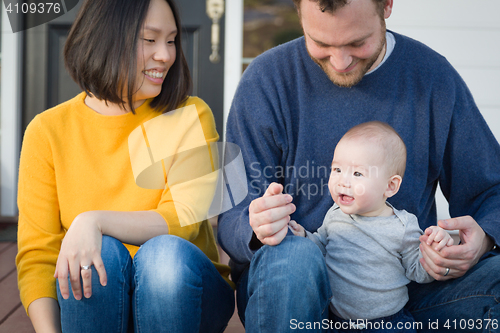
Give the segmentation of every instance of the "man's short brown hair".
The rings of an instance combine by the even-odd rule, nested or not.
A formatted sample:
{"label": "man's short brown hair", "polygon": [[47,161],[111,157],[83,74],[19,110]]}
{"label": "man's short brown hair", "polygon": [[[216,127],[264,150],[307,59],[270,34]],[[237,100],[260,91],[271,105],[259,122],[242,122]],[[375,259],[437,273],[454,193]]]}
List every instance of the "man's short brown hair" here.
{"label": "man's short brown hair", "polygon": [[[328,12],[332,13],[348,4],[352,0],[303,0],[306,1],[310,1],[318,3],[320,9],[324,12]],[[373,0],[377,7],[377,10],[383,19],[384,10],[387,0]],[[294,4],[298,10],[300,8],[300,4],[302,0],[293,0]]]}
{"label": "man's short brown hair", "polygon": [[[75,82],[87,93],[101,100],[120,105],[125,108],[126,102],[132,112],[134,112],[133,101],[133,96],[137,89],[138,80],[137,75],[137,47],[141,32],[151,0],[86,0],[81,8],[68,36],[64,49],[64,57],[67,70]],[[177,35],[175,39],[176,53],[176,59],[163,83],[160,94],[154,98],[150,105],[160,111],[165,112],[176,109],[189,95],[192,84],[188,65],[181,46],[181,26],[177,9],[172,0],[165,0],[169,5],[173,13],[177,29]]]}

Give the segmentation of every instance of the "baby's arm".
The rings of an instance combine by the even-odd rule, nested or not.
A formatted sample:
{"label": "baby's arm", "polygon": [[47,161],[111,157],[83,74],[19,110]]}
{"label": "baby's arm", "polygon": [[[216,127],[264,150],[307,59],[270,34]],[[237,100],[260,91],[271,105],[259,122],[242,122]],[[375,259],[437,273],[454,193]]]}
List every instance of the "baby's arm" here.
{"label": "baby's arm", "polygon": [[304,228],[296,222],[294,220],[290,220],[289,224],[289,228],[295,236],[297,236],[306,237],[306,233]]}
{"label": "baby's arm", "polygon": [[454,241],[453,240],[447,231],[437,226],[431,226],[426,229],[424,234],[428,236],[426,243],[430,246],[432,246],[434,250],[439,251],[446,246],[452,246]]}

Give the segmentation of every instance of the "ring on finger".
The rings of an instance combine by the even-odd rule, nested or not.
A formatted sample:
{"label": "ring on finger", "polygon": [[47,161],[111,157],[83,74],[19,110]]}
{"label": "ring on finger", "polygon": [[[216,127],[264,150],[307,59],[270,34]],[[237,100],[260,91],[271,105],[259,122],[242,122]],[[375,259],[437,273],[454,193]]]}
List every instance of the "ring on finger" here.
{"label": "ring on finger", "polygon": [[81,268],[81,270],[89,270],[91,266],[92,265],[82,265]]}
{"label": "ring on finger", "polygon": [[450,270],[450,268],[446,268],[446,270],[443,276],[447,276],[449,274]]}

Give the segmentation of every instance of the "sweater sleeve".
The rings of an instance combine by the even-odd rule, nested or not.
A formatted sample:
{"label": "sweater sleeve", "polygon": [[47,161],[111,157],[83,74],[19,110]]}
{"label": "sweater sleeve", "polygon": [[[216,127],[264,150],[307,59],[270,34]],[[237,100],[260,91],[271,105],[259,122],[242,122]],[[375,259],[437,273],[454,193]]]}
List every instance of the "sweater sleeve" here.
{"label": "sweater sleeve", "polygon": [[19,216],[18,231],[18,253],[16,260],[18,275],[18,284],[22,303],[26,310],[34,300],[44,297],[57,299],[56,282],[54,277],[55,267],[61,244],[65,232],[60,222],[55,173],[51,149],[48,137],[44,131],[39,117],[35,117],[26,130],[24,137],[20,159],[18,197]]}
{"label": "sweater sleeve", "polygon": [[442,191],[449,203],[449,210],[452,217],[469,215],[473,217],[486,233],[493,238],[497,245],[500,241],[500,173],[498,167],[500,163],[500,146],[479,111],[470,92],[461,78],[457,77],[455,84],[455,96],[451,96],[454,101],[453,112],[447,139],[443,162],[439,180]]}
{"label": "sweater sleeve", "polygon": [[219,216],[218,229],[218,240],[222,247],[235,263],[245,265],[251,261],[255,249],[250,247],[251,240],[258,241],[253,235],[253,231],[249,223],[249,213],[248,209],[251,201],[262,196],[271,182],[283,183],[283,179],[279,178],[273,170],[278,166],[282,164],[285,148],[284,122],[280,120],[280,111],[281,107],[278,100],[279,92],[272,79],[261,74],[266,71],[260,59],[255,59],[243,75],[235,95],[228,119],[226,135],[227,141],[238,145],[241,151],[245,165],[246,179],[248,186],[248,195],[239,205]]}
{"label": "sweater sleeve", "polygon": [[[157,208],[152,210],[162,215],[168,226],[169,234],[178,236],[191,242],[198,237],[202,222],[207,219],[209,210],[215,193],[218,176],[218,152],[216,143],[219,137],[216,131],[214,117],[208,105],[198,98],[190,98],[184,106],[184,114],[177,119],[180,124],[175,123],[175,127],[182,127],[184,132],[176,144],[178,148],[176,153],[163,159],[161,167],[166,179],[166,186]],[[196,108],[195,116],[189,113],[187,107],[194,104]]]}
{"label": "sweater sleeve", "polygon": [[406,277],[410,280],[420,283],[428,283],[435,280],[424,269],[419,260],[422,256],[419,247],[420,242],[418,238],[422,235],[422,231],[419,226],[417,218],[412,214],[407,213],[404,215],[406,219],[405,224],[405,233],[401,243],[401,247],[400,254],[402,258],[402,264],[406,271]]}
{"label": "sweater sleeve", "polygon": [[337,205],[334,205],[326,214],[322,224],[317,230],[316,232],[312,233],[306,230],[306,237],[312,240],[319,248],[325,257],[327,253],[326,247],[328,242],[328,227],[332,228],[332,224],[337,219],[336,214],[342,214],[341,211]]}
{"label": "sweater sleeve", "polygon": [[319,228],[316,232],[312,233],[306,230],[305,229],[306,235],[306,237],[314,242],[319,248],[324,256],[326,255],[326,247],[327,241],[326,228],[324,225]]}

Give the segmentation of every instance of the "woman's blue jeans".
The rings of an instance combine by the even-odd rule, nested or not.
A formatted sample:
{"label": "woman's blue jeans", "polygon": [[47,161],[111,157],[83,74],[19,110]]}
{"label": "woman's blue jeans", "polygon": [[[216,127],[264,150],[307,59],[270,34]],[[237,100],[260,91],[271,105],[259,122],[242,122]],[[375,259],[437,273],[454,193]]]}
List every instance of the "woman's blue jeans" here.
{"label": "woman's blue jeans", "polygon": [[70,298],[64,301],[57,286],[63,332],[104,332],[108,333],[121,332],[223,332],[234,311],[234,291],[220,275],[206,255],[197,247],[191,243],[176,236],[165,235],[153,238],[141,246],[133,259],[121,242],[111,237],[103,236],[101,255],[104,263],[107,275],[107,286],[101,287],[96,269],[92,266],[92,295],[89,299],[75,300],[70,290]]}
{"label": "woman's blue jeans", "polygon": [[[329,321],[327,307],[331,293],[325,264],[321,253],[315,244],[308,239],[294,236],[287,236],[279,246],[264,246],[255,253],[249,268],[242,273],[237,283],[237,298],[238,312],[247,332],[293,332],[297,331],[318,332],[327,331],[321,328],[301,331],[299,323],[311,323]],[[482,260],[470,270],[463,277],[445,282],[436,281],[428,284],[411,283],[408,287],[410,299],[406,307],[415,318],[417,331],[430,333],[447,332],[500,332],[500,255],[492,255]]]}

